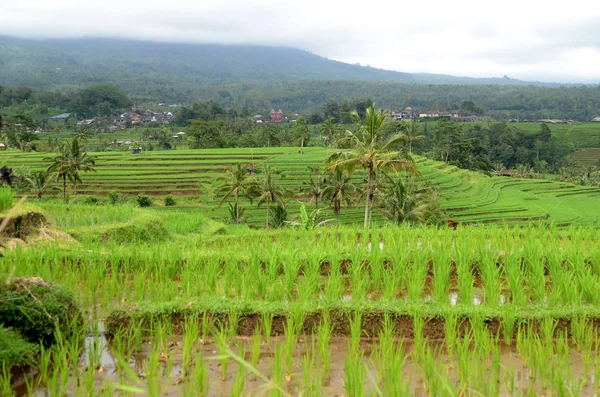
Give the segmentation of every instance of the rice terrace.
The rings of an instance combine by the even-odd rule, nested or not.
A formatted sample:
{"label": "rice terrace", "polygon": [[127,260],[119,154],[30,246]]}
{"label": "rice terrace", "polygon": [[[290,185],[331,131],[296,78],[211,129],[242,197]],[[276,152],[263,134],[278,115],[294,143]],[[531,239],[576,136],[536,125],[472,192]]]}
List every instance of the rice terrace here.
{"label": "rice terrace", "polygon": [[[485,79],[394,72],[333,61],[293,49],[156,43],[103,40],[32,42],[0,36],[1,65],[13,71],[0,74],[0,154],[0,397],[177,396],[377,397],[398,396],[600,396],[600,114],[600,86],[527,82],[506,77]],[[154,44],[170,56],[158,56]]]}

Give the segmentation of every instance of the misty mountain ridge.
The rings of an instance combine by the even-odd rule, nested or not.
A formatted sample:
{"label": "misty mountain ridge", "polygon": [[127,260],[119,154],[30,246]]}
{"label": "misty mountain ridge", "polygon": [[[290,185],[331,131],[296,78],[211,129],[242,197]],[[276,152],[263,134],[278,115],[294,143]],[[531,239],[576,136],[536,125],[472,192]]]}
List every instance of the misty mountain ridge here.
{"label": "misty mountain ridge", "polygon": [[158,42],[108,38],[91,38],[32,40],[0,35],[0,85],[11,86],[22,85],[46,89],[73,88],[92,84],[109,82],[118,85],[128,92],[139,93],[147,91],[147,85],[171,85],[173,89],[188,90],[200,85],[221,85],[241,82],[267,84],[304,80],[355,81],[370,81],[415,84],[457,84],[530,85],[553,87],[571,84],[531,82],[508,78],[483,78],[461,77],[439,74],[397,72],[335,61],[295,48],[252,45],[231,45]]}

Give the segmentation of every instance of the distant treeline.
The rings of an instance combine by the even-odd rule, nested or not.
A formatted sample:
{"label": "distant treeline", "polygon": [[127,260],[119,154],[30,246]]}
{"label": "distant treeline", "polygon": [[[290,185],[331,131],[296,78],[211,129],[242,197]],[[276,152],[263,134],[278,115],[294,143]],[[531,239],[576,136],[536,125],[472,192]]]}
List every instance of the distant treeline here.
{"label": "distant treeline", "polygon": [[[163,102],[183,104],[211,101],[228,111],[233,110],[240,112],[245,108],[249,113],[256,111],[264,112],[272,108],[282,109],[287,113],[300,113],[325,117],[323,106],[329,102],[344,100],[352,102],[370,98],[379,106],[390,109],[402,109],[407,106],[422,110],[458,110],[464,101],[470,101],[482,107],[488,115],[497,120],[519,119],[532,120],[554,118],[587,121],[600,115],[600,87],[560,87],[477,85],[426,85],[368,82],[330,81],[295,81],[270,84],[255,84],[243,83],[220,86],[200,86],[195,88],[193,93],[186,90],[179,95],[167,95],[162,91],[130,91],[120,85],[118,90],[130,93],[130,100],[117,99],[113,93],[107,96],[107,103],[99,102],[92,108],[88,97],[80,96],[78,104],[74,99],[79,90],[42,91],[25,87],[5,88],[0,98],[0,106],[22,104],[24,99],[42,105],[41,109],[22,108],[23,112],[44,113],[45,108],[67,109],[93,115],[107,113],[113,104],[124,104],[133,100],[138,103],[156,103]],[[153,83],[149,82],[145,87],[151,87]],[[108,87],[103,84],[94,86]],[[99,90],[93,89],[92,94]]]}

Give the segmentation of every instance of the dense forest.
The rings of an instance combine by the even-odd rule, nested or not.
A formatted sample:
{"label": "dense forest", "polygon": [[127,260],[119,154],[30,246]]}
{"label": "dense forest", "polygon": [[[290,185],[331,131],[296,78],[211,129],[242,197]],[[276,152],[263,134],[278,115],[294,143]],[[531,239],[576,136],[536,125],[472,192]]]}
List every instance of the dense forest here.
{"label": "dense forest", "polygon": [[586,121],[600,114],[600,86],[563,86],[525,82],[511,79],[478,79],[436,75],[399,73],[333,61],[301,50],[275,47],[158,43],[110,39],[82,39],[35,41],[0,36],[0,84],[8,88],[26,87],[48,92],[53,96],[76,91],[100,83],[112,83],[138,103],[160,102],[184,104],[211,100],[228,109],[257,109],[283,108],[287,112],[317,113],[328,100],[370,98],[383,108],[398,109],[408,106],[420,109],[457,109],[463,101],[472,101],[485,109],[488,115],[497,119],[523,119],[560,118]]}

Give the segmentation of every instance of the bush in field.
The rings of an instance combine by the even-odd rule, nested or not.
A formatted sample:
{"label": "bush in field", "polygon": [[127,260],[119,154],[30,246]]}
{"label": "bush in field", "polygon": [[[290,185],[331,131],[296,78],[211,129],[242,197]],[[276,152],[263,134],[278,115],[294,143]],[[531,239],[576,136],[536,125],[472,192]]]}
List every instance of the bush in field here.
{"label": "bush in field", "polygon": [[40,278],[16,278],[12,282],[0,284],[0,324],[18,332],[27,340],[32,343],[41,343],[45,346],[49,346],[57,342],[55,333],[58,328],[63,338],[73,335],[74,330],[79,328],[83,321],[82,313],[76,305],[73,295],[62,288],[47,282]]}
{"label": "bush in field", "polygon": [[28,342],[15,331],[4,328],[0,325],[0,367],[10,368],[11,366],[28,365],[33,365],[36,363],[38,354],[38,345]]}
{"label": "bush in field", "polygon": [[0,212],[3,212],[9,210],[13,205],[13,201],[14,193],[10,187],[6,186],[2,186],[1,188],[0,186]]}
{"label": "bush in field", "polygon": [[248,218],[245,214],[245,207],[241,206],[238,205],[240,204],[234,203],[228,203],[229,222],[233,224],[237,224],[244,223]]}
{"label": "bush in field", "polygon": [[150,197],[146,195],[141,195],[137,196],[136,200],[140,208],[141,207],[148,207],[152,206],[152,201]]}
{"label": "bush in field", "polygon": [[120,204],[124,202],[124,198],[122,194],[122,193],[115,191],[111,191],[108,195],[108,199],[110,204],[115,205]]}
{"label": "bush in field", "polygon": [[276,206],[273,212],[273,215],[270,221],[270,225],[275,228],[280,228],[286,224],[287,218],[288,216],[287,211],[283,206],[279,205]]}
{"label": "bush in field", "polygon": [[164,199],[164,205],[167,206],[175,206],[176,204],[176,202],[173,196],[171,195],[167,195]]}
{"label": "bush in field", "polygon": [[89,196],[84,199],[84,204],[91,205],[97,205],[101,204],[101,202],[99,198],[94,196]]}

